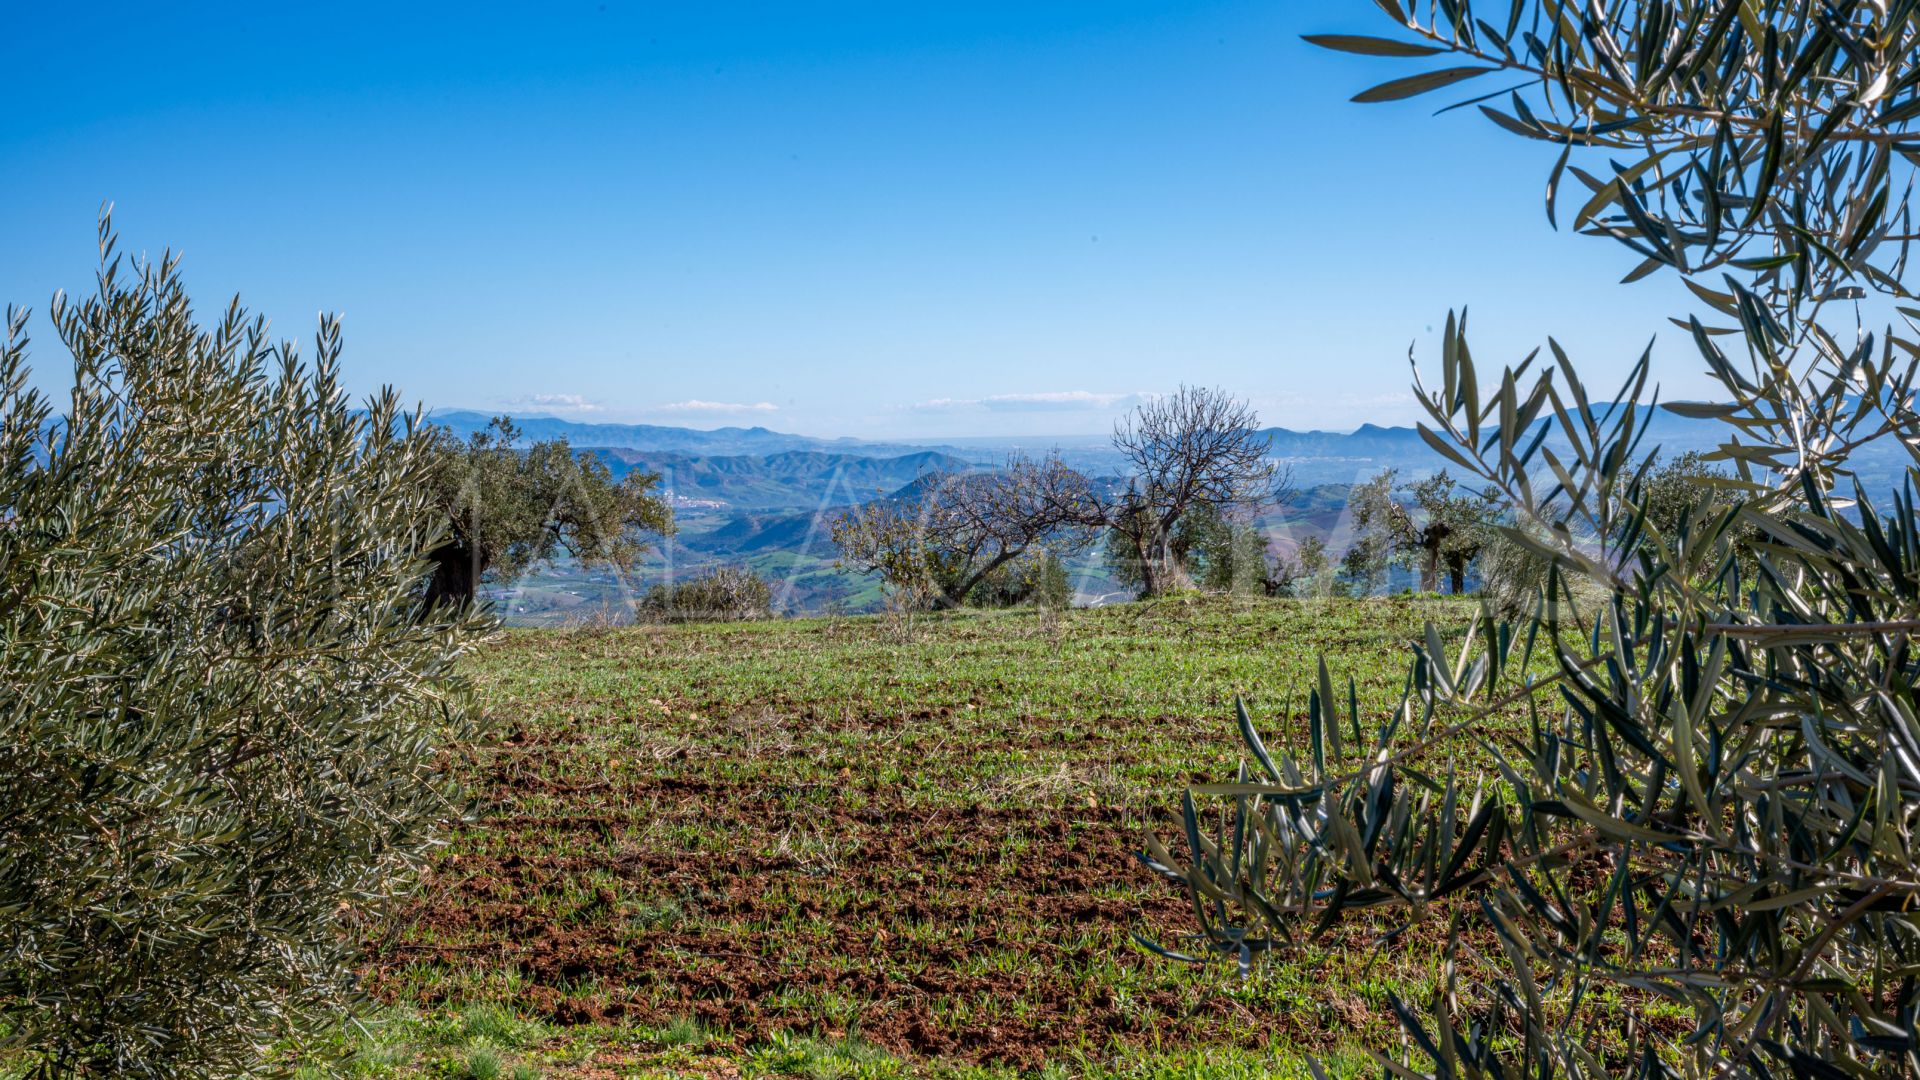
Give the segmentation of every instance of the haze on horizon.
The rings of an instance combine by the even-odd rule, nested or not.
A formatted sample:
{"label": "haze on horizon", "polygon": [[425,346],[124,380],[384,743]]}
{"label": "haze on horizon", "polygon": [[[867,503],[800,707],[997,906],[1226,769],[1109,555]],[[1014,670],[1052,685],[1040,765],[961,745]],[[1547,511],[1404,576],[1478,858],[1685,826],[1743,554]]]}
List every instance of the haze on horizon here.
{"label": "haze on horizon", "polygon": [[[125,251],[177,249],[202,306],[236,292],[296,341],[310,338],[316,310],[345,313],[349,385],[361,393],[388,382],[433,408],[912,441],[1101,434],[1134,402],[1182,382],[1218,385],[1252,400],[1266,425],[1331,430],[1413,421],[1406,353],[1429,356],[1448,308],[1471,305],[1477,355],[1511,361],[1555,333],[1596,385],[1624,369],[1652,337],[1667,398],[1706,387],[1669,315],[1689,305],[1666,276],[1619,288],[1632,254],[1550,231],[1539,207],[1551,153],[1495,130],[1469,109],[1434,118],[1435,100],[1362,107],[1345,99],[1405,67],[1306,47],[1300,33],[1371,29],[1376,10],[1290,2],[997,4],[902,11],[875,4],[701,6],[698,11],[609,0],[516,12],[502,4],[396,10],[356,4],[309,10],[41,5],[12,19],[14,60],[0,74],[13,119],[0,134],[0,299],[43,311],[53,290],[90,288],[96,208],[111,201]],[[65,361],[43,316],[32,325],[39,379],[62,387]]]}

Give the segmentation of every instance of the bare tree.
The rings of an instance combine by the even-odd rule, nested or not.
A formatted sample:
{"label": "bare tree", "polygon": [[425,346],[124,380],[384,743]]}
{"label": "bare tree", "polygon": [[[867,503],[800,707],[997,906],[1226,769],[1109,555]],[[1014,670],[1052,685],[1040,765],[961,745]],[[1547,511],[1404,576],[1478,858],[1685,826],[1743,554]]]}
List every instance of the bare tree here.
{"label": "bare tree", "polygon": [[916,606],[951,608],[962,604],[987,578],[1023,557],[1049,551],[1057,555],[1082,550],[1092,541],[1103,520],[1090,480],[1052,455],[1039,461],[1015,456],[1000,470],[933,474],[920,481],[916,495],[875,501],[850,510],[833,523],[832,532],[846,564],[878,574]]}
{"label": "bare tree", "polygon": [[1152,595],[1176,588],[1186,581],[1186,531],[1176,528],[1185,514],[1205,506],[1223,515],[1254,509],[1277,499],[1288,485],[1289,475],[1268,457],[1268,440],[1259,432],[1257,415],[1250,405],[1217,389],[1182,386],[1176,393],[1144,404],[1115,428],[1113,446],[1126,457],[1132,471],[1123,489],[1106,497],[1104,522],[1136,558],[1144,594]]}

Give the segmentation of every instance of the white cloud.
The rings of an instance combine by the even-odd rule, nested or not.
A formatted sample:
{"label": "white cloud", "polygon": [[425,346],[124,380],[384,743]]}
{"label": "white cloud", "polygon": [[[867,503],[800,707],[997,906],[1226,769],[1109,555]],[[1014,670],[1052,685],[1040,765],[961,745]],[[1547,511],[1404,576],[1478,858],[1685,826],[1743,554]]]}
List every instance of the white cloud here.
{"label": "white cloud", "polygon": [[708,401],[697,399],[691,399],[687,401],[657,406],[654,411],[665,412],[742,413],[764,413],[777,411],[778,407],[772,403],[763,401],[756,403],[733,403]]}
{"label": "white cloud", "polygon": [[604,411],[604,406],[600,403],[577,394],[533,394],[510,400],[504,400],[500,404],[517,408],[532,408],[554,413],[595,413]]}
{"label": "white cloud", "polygon": [[1150,399],[1153,395],[1141,393],[1102,393],[1083,390],[1004,394],[972,399],[941,398],[917,403],[904,407],[916,411],[943,412],[1038,412],[1104,410],[1128,408]]}

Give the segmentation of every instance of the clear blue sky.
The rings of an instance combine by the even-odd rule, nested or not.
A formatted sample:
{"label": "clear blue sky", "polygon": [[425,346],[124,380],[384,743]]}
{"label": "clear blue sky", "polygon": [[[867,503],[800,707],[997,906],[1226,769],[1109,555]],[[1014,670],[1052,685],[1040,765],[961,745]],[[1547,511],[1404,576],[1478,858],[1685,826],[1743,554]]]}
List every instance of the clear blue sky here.
{"label": "clear blue sky", "polygon": [[[1405,63],[1323,53],[1299,42],[1301,32],[1384,28],[1369,1],[676,5],[591,0],[519,6],[37,4],[9,14],[8,64],[0,65],[0,298],[42,309],[54,289],[90,287],[95,208],[111,199],[126,250],[178,249],[203,312],[237,291],[284,335],[308,339],[316,311],[345,313],[349,381],[359,391],[390,382],[428,405],[708,427],[739,423],[824,435],[1066,434],[1104,430],[1131,395],[1208,382],[1252,398],[1267,422],[1324,429],[1409,421],[1407,346],[1428,354],[1448,307],[1471,304],[1481,358],[1514,358],[1552,331],[1573,349],[1594,382],[1614,376],[1657,333],[1658,373],[1672,395],[1706,389],[1668,315],[1687,306],[1671,279],[1615,285],[1636,260],[1610,243],[1549,231],[1540,206],[1552,150],[1503,135],[1469,109],[1432,117],[1446,97],[1373,107],[1346,103],[1354,92],[1409,70]],[[57,386],[62,358],[43,321],[34,325],[40,377]]]}

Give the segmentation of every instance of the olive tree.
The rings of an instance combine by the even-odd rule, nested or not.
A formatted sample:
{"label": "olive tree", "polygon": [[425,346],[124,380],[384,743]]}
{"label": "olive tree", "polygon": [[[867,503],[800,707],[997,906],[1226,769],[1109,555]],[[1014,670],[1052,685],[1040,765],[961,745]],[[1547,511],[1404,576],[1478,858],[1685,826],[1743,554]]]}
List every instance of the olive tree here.
{"label": "olive tree", "polygon": [[[1920,920],[1920,666],[1920,578],[1920,431],[1912,325],[1868,334],[1848,305],[1876,293],[1904,305],[1914,118],[1920,116],[1920,6],[1910,0],[1816,4],[1770,0],[1626,0],[1608,5],[1526,0],[1483,11],[1456,0],[1419,12],[1375,0],[1401,30],[1392,37],[1321,36],[1320,45],[1369,55],[1449,57],[1452,65],[1395,79],[1359,96],[1388,101],[1475,79],[1506,79],[1482,110],[1504,129],[1548,144],[1548,213],[1570,176],[1590,192],[1571,223],[1625,245],[1643,260],[1630,276],[1678,272],[1709,310],[1678,320],[1723,399],[1673,409],[1724,424],[1710,498],[1684,499],[1665,521],[1654,505],[1650,357],[1642,355],[1616,394],[1593,394],[1559,345],[1498,372],[1475,362],[1464,317],[1447,319],[1436,379],[1417,383],[1429,445],[1513,507],[1508,535],[1551,567],[1530,615],[1510,624],[1485,615],[1461,641],[1429,627],[1399,705],[1369,737],[1323,666],[1300,751],[1270,750],[1243,709],[1239,725],[1250,759],[1235,782],[1197,787],[1185,804],[1182,855],[1155,838],[1146,857],[1192,891],[1202,946],[1240,956],[1332,926],[1362,908],[1384,913],[1388,934],[1420,921],[1447,923],[1444,980],[1432,1001],[1391,1001],[1407,1040],[1385,1069],[1405,1077],[1912,1077],[1920,1074]],[[1898,439],[1911,461],[1901,490],[1873,494],[1849,474],[1854,452],[1877,438]],[[1601,596],[1585,634],[1567,624],[1563,585],[1578,580]],[[1461,739],[1477,745],[1487,770],[1463,775],[1449,763]],[[1656,1001],[1689,1019],[1677,1026],[1635,1014]],[[1199,806],[1223,799],[1224,827],[1210,827]]]}
{"label": "olive tree", "polygon": [[1499,504],[1491,492],[1461,492],[1461,486],[1445,469],[1409,485],[1398,485],[1398,470],[1388,469],[1353,489],[1349,499],[1354,536],[1349,552],[1349,575],[1371,584],[1383,576],[1388,564],[1406,565],[1417,571],[1422,591],[1437,591],[1444,574],[1450,592],[1463,593],[1468,569],[1486,545]]}
{"label": "olive tree", "polygon": [[[1196,576],[1205,577],[1204,545],[1214,537],[1218,515],[1197,507],[1177,518],[1161,539],[1160,593],[1173,590],[1175,581],[1191,584]],[[1136,507],[1106,512],[1110,522],[1119,521],[1120,527],[1109,527],[1104,537],[1104,559],[1113,580],[1143,598],[1153,595],[1152,569],[1146,565],[1138,538],[1147,528],[1144,509]]]}
{"label": "olive tree", "polygon": [[1196,538],[1193,547],[1195,579],[1204,589],[1232,594],[1278,594],[1286,571],[1271,555],[1267,538],[1257,524],[1240,514],[1223,514],[1210,505],[1189,516],[1194,519]]}
{"label": "olive tree", "polygon": [[487,428],[462,439],[446,428],[436,428],[431,437],[436,466],[431,472],[430,491],[450,523],[445,540],[430,552],[435,571],[428,588],[428,605],[471,603],[482,581],[506,586],[537,565],[566,553],[587,566],[603,565],[630,571],[647,549],[646,536],[672,533],[672,509],[656,494],[658,475],[637,469],[615,482],[605,462],[586,452],[574,453],[563,436],[520,447],[521,435],[509,417],[496,417]]}
{"label": "olive tree", "polygon": [[[1200,502],[1179,517],[1165,538],[1165,564],[1177,569],[1178,579],[1210,591],[1237,594],[1279,594],[1288,571],[1285,565],[1271,556],[1266,536],[1243,506],[1224,511]],[[1115,581],[1150,596],[1147,586],[1149,574],[1133,529],[1108,529],[1105,546],[1106,562]],[[1163,567],[1161,589],[1170,588],[1173,577]]]}
{"label": "olive tree", "polygon": [[1307,536],[1297,541],[1291,554],[1281,556],[1276,562],[1272,579],[1277,595],[1299,598],[1327,597],[1335,594],[1338,587],[1334,566],[1325,539],[1317,536]]}
{"label": "olive tree", "polygon": [[1397,559],[1399,533],[1392,527],[1396,518],[1404,512],[1394,500],[1393,492],[1396,476],[1392,470],[1384,470],[1368,480],[1354,485],[1349,491],[1347,505],[1351,532],[1339,564],[1339,572],[1345,586],[1360,595],[1375,595],[1387,585],[1389,574]]}
{"label": "olive tree", "polygon": [[485,625],[454,609],[418,612],[429,552],[446,525],[429,495],[431,443],[389,390],[355,410],[340,387],[340,324],[323,319],[310,364],[235,303],[198,323],[171,256],[153,262],[118,258],[104,219],[97,293],[79,301],[56,295],[49,313],[73,367],[69,395],[58,401],[30,388],[25,312],[9,309],[0,368],[0,727],[0,1060],[33,1076],[196,1077],[266,1071],[261,1049],[334,1019],[351,994],[349,931],[401,887],[444,823],[462,813],[442,767],[443,747],[468,724],[473,708],[454,663]]}

